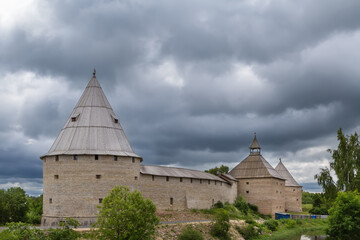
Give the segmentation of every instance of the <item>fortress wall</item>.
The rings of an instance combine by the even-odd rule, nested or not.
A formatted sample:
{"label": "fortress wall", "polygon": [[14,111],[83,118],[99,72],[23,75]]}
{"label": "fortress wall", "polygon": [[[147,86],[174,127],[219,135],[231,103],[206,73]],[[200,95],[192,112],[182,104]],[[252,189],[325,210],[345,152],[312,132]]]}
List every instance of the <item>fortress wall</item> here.
{"label": "fortress wall", "polygon": [[302,212],[302,187],[300,186],[295,187],[287,186],[285,188],[285,207],[286,211],[291,212]]}
{"label": "fortress wall", "polygon": [[282,180],[274,178],[252,178],[250,179],[239,179],[238,186],[238,194],[243,196],[246,200],[249,203],[257,205],[260,213],[265,214],[270,214],[274,216],[276,212],[285,212],[285,180]]}
{"label": "fortress wall", "polygon": [[[142,193],[144,197],[149,198],[155,203],[158,209],[178,209],[195,208],[199,209],[204,208],[209,208],[218,201],[226,202],[227,201],[231,203],[235,200],[237,191],[237,183],[235,182],[231,185],[227,183],[218,181],[210,180],[210,185],[208,180],[202,180],[198,179],[182,178],[182,182],[180,182],[180,178],[176,177],[169,177],[169,181],[167,181],[165,176],[156,176],[141,174],[139,189]],[[171,204],[171,198],[173,199]]]}
{"label": "fortress wall", "polygon": [[[109,156],[99,155],[99,159],[96,161],[94,155],[79,155],[77,160],[73,160],[73,155],[61,155],[58,162],[55,160],[55,156],[48,156],[43,161],[43,176],[44,180],[43,213],[42,225],[47,226],[57,225],[57,223],[67,217],[77,218],[83,225],[88,225],[96,221],[97,205],[99,205],[99,199],[106,197],[111,189],[116,185],[127,185],[131,190],[135,189],[135,186],[139,179],[140,165],[140,159],[134,158],[134,164],[131,157],[119,157],[115,162],[113,156]],[[100,179],[96,179],[96,175],[100,175]]]}

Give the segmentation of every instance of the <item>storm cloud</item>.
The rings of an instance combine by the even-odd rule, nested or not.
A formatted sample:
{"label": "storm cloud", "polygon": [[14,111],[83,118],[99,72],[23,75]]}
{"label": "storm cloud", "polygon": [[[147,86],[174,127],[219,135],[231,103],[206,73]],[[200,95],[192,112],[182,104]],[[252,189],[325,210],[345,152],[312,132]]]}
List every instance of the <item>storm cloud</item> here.
{"label": "storm cloud", "polygon": [[204,1],[62,1],[21,0],[0,2],[0,102],[0,187],[21,186],[30,194],[41,194],[42,163],[39,157],[47,152],[75,105],[96,67],[98,79],[122,125],[129,140],[136,153],[144,158],[144,164],[159,164],[204,170],[223,163],[233,167],[246,156],[255,131],[262,148],[262,155],[275,167],[280,157],[293,175],[306,189],[314,190],[314,174],[331,160],[327,149],[336,147],[336,131],[340,126],[349,134],[359,129],[360,111],[360,71],[357,65],[360,61],[359,45],[360,41],[360,1],[339,2],[335,0],[319,1]]}

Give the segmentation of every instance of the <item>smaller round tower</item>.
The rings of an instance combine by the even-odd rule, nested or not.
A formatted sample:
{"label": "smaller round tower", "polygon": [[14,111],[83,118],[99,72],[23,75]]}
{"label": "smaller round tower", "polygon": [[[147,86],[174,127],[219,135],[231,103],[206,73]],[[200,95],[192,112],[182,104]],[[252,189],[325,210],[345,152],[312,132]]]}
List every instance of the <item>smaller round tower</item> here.
{"label": "smaller round tower", "polygon": [[141,157],[134,153],[128,141],[118,118],[109,103],[96,77],[95,68],[93,75],[76,106],[47,154],[41,156],[43,163],[43,207],[42,226],[54,226],[67,217],[75,218],[83,225],[90,225],[96,221],[97,207],[115,185],[125,185],[132,189],[137,187],[139,178]]}
{"label": "smaller round tower", "polygon": [[242,195],[246,200],[249,203],[257,205],[260,213],[267,214],[274,216],[276,212],[285,212],[285,180],[265,159],[261,154],[261,147],[254,133],[254,138],[250,146],[250,154],[229,172],[229,174],[238,180],[238,195]]}

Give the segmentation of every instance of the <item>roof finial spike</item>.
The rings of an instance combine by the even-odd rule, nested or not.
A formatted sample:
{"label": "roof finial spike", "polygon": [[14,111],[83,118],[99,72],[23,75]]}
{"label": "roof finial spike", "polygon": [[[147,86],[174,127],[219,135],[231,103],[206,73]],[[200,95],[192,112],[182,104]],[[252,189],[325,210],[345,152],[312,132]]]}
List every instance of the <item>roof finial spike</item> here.
{"label": "roof finial spike", "polygon": [[282,161],[281,158],[279,158],[280,162]]}
{"label": "roof finial spike", "polygon": [[94,68],[93,75],[95,78],[96,74],[96,69]]}

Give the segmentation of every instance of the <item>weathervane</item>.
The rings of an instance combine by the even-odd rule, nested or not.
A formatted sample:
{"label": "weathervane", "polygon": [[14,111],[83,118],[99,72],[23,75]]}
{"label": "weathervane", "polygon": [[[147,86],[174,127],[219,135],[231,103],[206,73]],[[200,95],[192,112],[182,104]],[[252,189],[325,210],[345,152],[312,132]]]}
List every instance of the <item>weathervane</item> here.
{"label": "weathervane", "polygon": [[96,74],[96,69],[94,67],[93,76],[97,75]]}

